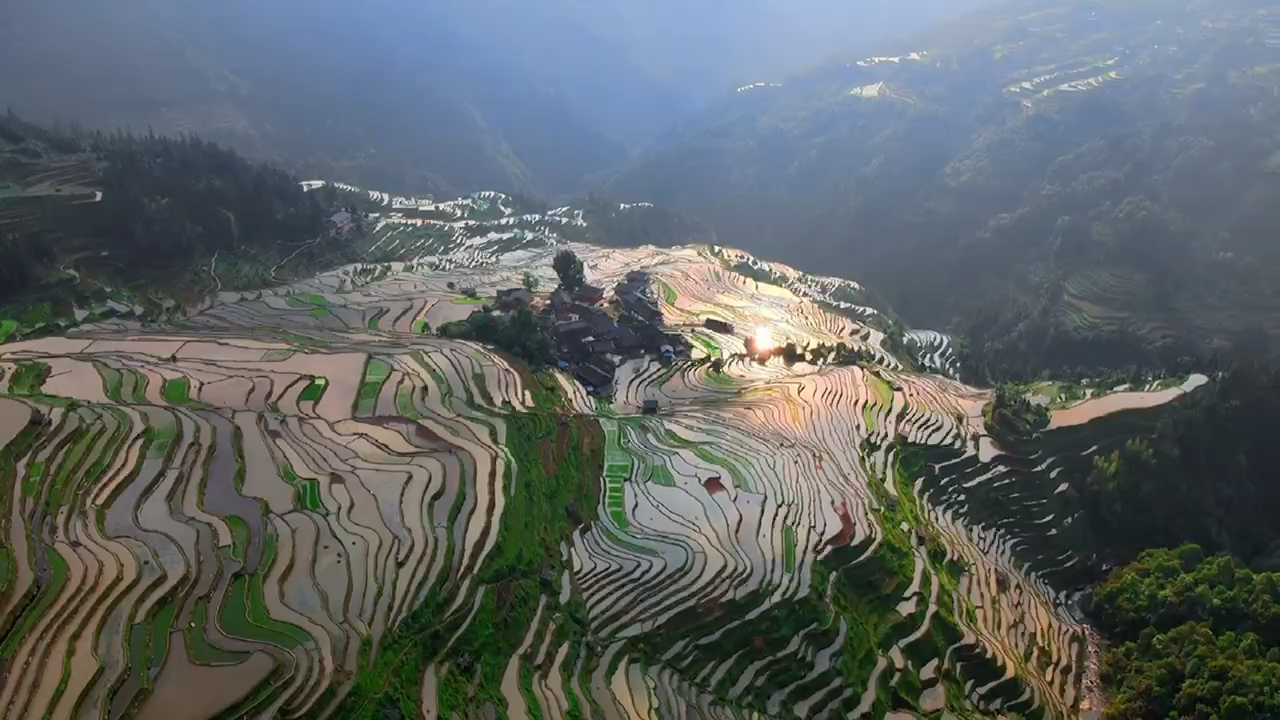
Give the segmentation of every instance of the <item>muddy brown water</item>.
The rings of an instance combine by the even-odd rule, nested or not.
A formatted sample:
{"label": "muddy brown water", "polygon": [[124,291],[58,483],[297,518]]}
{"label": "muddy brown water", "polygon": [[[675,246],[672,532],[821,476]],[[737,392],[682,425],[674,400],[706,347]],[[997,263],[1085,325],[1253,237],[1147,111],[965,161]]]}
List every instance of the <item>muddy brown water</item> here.
{"label": "muddy brown water", "polygon": [[215,716],[243,699],[269,676],[275,665],[273,659],[264,652],[256,652],[247,660],[236,665],[214,666],[203,666],[192,663],[188,656],[185,637],[181,631],[175,631],[170,636],[168,655],[151,695],[144,701],[136,716],[136,720],[204,720]]}
{"label": "muddy brown water", "polygon": [[245,558],[245,570],[249,573],[255,572],[261,560],[266,534],[260,506],[255,500],[243,496],[236,490],[234,479],[236,464],[232,438],[234,426],[230,420],[214,412],[199,412],[198,417],[214,429],[214,444],[212,457],[209,462],[202,500],[204,508],[210,512],[221,517],[236,516],[245,521],[249,529],[249,543]]}
{"label": "muddy brown water", "polygon": [[13,400],[5,399],[0,399],[0,448],[13,441],[31,421],[33,413],[27,405]]}
{"label": "muddy brown water", "polygon": [[1158,391],[1142,392],[1119,392],[1083,401],[1067,408],[1053,411],[1049,428],[1053,429],[1083,424],[1112,413],[1128,410],[1154,407],[1170,402],[1208,382],[1208,378],[1203,375],[1193,375],[1183,385]]}

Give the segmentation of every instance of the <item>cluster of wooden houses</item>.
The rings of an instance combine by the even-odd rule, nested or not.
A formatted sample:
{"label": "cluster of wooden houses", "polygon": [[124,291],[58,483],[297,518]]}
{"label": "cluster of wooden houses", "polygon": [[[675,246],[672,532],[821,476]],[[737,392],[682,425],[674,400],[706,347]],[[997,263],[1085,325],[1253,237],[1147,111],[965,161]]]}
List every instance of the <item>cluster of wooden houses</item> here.
{"label": "cluster of wooden houses", "polygon": [[[571,371],[590,393],[600,396],[611,395],[618,361],[653,354],[667,363],[688,352],[688,342],[683,336],[665,332],[662,313],[651,294],[648,273],[633,270],[615,287],[613,300],[606,305],[604,289],[587,284],[571,294],[561,289],[555,291],[543,309],[548,318],[561,369]],[[499,295],[499,305],[505,296]]]}

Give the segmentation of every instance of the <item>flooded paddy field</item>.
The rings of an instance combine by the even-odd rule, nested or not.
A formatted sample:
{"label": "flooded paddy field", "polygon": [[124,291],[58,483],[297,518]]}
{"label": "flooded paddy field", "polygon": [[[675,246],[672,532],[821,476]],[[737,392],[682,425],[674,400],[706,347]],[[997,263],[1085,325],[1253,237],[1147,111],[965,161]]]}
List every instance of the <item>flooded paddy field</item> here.
{"label": "flooded paddy field", "polygon": [[[435,338],[424,330],[470,314],[456,287],[491,296],[531,269],[549,285],[553,244],[344,268],[271,291],[226,294],[183,321],[145,328],[125,321],[85,326],[67,335],[0,345],[0,632],[0,716],[105,718],[436,717],[987,717],[1008,711],[1031,717],[1074,718],[1085,679],[1086,635],[1056,574],[1069,564],[1069,508],[1055,468],[1089,456],[1090,417],[1064,428],[1054,451],[996,447],[981,424],[988,392],[909,367],[885,348],[882,333],[831,309],[830,284],[798,275],[777,286],[733,271],[722,248],[611,250],[575,245],[593,281],[608,287],[639,266],[651,272],[668,326],[691,337],[694,357],[666,364],[650,358],[622,359],[612,401],[597,401],[565,374],[530,368],[483,345]],[[782,344],[849,343],[872,358],[858,365],[817,365],[745,358],[746,338],[761,326]],[[737,327],[730,335],[703,327],[710,315]],[[928,336],[939,368],[942,338]]]}

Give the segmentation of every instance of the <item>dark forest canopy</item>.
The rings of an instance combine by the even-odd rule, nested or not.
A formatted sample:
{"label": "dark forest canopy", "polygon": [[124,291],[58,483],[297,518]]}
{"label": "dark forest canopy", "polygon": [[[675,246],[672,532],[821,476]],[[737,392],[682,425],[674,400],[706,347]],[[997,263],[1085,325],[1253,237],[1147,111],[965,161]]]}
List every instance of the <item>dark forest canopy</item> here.
{"label": "dark forest canopy", "polygon": [[[0,182],[10,190],[0,202],[0,303],[34,299],[84,277],[110,284],[164,291],[187,297],[208,290],[260,287],[272,281],[272,269],[288,256],[300,264],[323,257],[335,262],[349,245],[333,234],[326,221],[339,208],[352,209],[358,222],[363,198],[328,187],[306,193],[294,176],[275,168],[246,160],[233,151],[193,137],[173,139],[150,134],[59,132],[28,124],[11,113],[0,118]],[[208,269],[219,254],[223,258],[222,272],[210,275]]]}
{"label": "dark forest canopy", "polygon": [[1137,720],[1175,718],[1215,718],[1233,720],[1280,717],[1280,698],[1275,691],[1280,685],[1280,574],[1252,572],[1228,556],[1205,557],[1200,547],[1189,545],[1176,549],[1145,552],[1138,561],[1114,574],[1092,594],[1092,618],[1112,643],[1105,653],[1102,674],[1112,693],[1106,717]]}
{"label": "dark forest canopy", "polygon": [[1280,426],[1280,372],[1273,366],[1245,366],[1229,371],[1169,410],[1152,437],[1135,439],[1116,451],[1095,458],[1093,471],[1083,488],[1083,517],[1102,557],[1120,561],[1131,559],[1146,547],[1168,547],[1192,541],[1210,552],[1227,552],[1259,567],[1280,570],[1280,450],[1271,434]]}
{"label": "dark forest canopy", "polygon": [[[1083,526],[1095,561],[1128,562],[1091,593],[1089,614],[1108,642],[1101,676],[1108,692],[1107,718],[1280,718],[1280,587],[1280,452],[1270,434],[1280,421],[1280,372],[1273,366],[1248,365],[1231,370],[1169,409],[1152,436],[1132,439],[1115,451],[1094,457],[1093,468],[1080,493]],[[1205,553],[1224,553],[1205,560]]]}

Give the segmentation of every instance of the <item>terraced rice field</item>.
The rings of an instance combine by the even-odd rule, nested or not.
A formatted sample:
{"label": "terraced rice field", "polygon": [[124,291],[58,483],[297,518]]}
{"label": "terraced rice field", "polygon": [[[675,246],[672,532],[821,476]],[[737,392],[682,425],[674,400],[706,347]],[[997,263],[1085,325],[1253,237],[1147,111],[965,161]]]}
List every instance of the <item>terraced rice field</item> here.
{"label": "terraced rice field", "polygon": [[1024,103],[1029,104],[1035,99],[1046,98],[1059,93],[1083,92],[1100,87],[1104,84],[1121,79],[1122,75],[1119,69],[1120,56],[1106,58],[1092,58],[1034,70],[1029,72],[1028,76],[1010,84],[1005,91],[1012,95],[1025,97]]}
{"label": "terraced rice field", "polygon": [[[432,339],[422,329],[467,316],[449,283],[491,296],[533,267],[548,288],[554,241],[512,249],[500,238],[454,253],[342,268],[294,285],[252,293],[223,293],[205,310],[169,327],[145,329],[123,321],[82,327],[72,335],[0,345],[0,526],[6,539],[0,559],[0,715],[7,717],[543,717],[985,717],[1007,711],[1052,718],[1074,717],[1084,673],[1085,632],[1043,574],[1052,571],[1029,526],[1051,534],[1062,521],[1026,517],[1054,495],[1039,475],[1025,504],[999,524],[969,499],[995,493],[1011,461],[982,430],[986,393],[939,375],[911,373],[880,345],[881,335],[827,308],[856,292],[856,286],[773,267],[785,287],[733,272],[747,256],[721,248],[608,250],[576,245],[593,281],[608,287],[638,266],[654,274],[667,323],[713,344],[728,361],[722,374],[696,358],[667,366],[642,358],[621,365],[614,402],[603,407],[565,374],[531,370],[475,343]],[[866,366],[818,366],[744,360],[745,338],[762,326],[780,343],[851,343],[877,358]],[[734,336],[700,329],[709,313],[736,324]],[[920,336],[945,371],[945,337]],[[639,412],[651,398],[661,401],[659,416]]]}
{"label": "terraced rice field", "polygon": [[1054,410],[1051,414],[1050,429],[1082,425],[1096,419],[1122,411],[1148,408],[1166,404],[1208,382],[1208,377],[1196,373],[1178,386],[1138,391],[1122,391],[1084,400],[1069,407]]}

